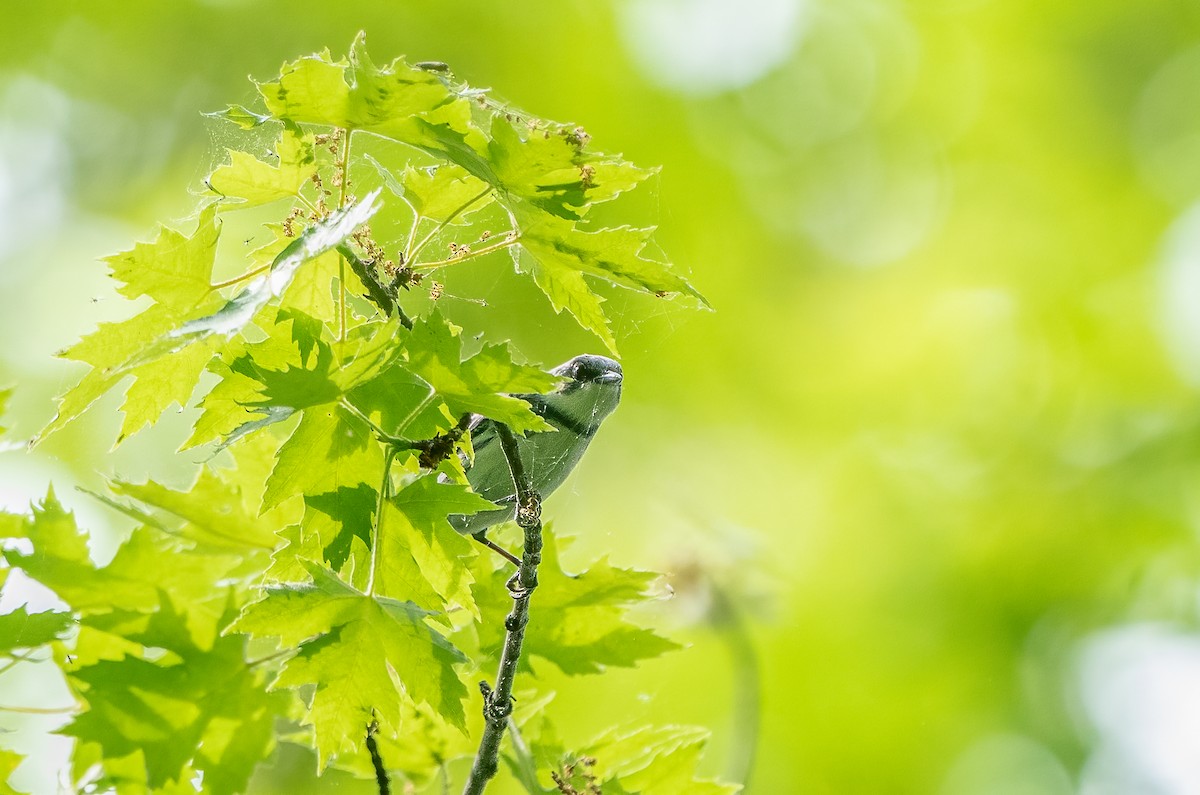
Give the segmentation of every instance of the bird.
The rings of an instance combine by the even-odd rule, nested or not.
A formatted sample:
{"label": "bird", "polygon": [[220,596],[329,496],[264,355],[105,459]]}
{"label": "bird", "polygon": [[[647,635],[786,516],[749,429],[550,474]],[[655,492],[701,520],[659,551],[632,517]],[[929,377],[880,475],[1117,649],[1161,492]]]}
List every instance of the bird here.
{"label": "bird", "polygon": [[[520,458],[537,494],[542,498],[547,497],[561,485],[581,459],[604,420],[616,410],[621,397],[623,374],[620,363],[603,356],[584,353],[549,371],[563,380],[555,390],[546,394],[520,394],[512,395],[529,403],[532,411],[555,429],[516,436]],[[450,524],[460,533],[471,536],[491,547],[485,536],[487,528],[514,519],[516,508],[516,489],[501,443],[496,421],[476,414],[469,421],[474,459],[465,472],[472,491],[503,508],[469,515],[450,515]]]}

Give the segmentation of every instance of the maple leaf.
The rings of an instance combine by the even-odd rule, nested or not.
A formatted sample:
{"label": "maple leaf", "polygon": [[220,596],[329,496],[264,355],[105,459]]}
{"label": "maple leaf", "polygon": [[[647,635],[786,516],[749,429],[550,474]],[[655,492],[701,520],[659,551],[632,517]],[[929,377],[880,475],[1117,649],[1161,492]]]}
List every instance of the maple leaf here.
{"label": "maple leaf", "polygon": [[551,215],[578,220],[591,205],[613,199],[621,193],[632,189],[656,171],[637,167],[619,157],[586,151],[586,134],[570,125],[543,123],[533,127],[523,139],[510,121],[501,115],[492,120],[488,156],[500,187]]}
{"label": "maple leaf", "polygon": [[22,605],[12,612],[0,616],[0,654],[8,654],[17,649],[37,647],[48,643],[64,635],[74,624],[73,616],[68,612],[48,611],[30,614],[26,606]]}
{"label": "maple leaf", "polygon": [[324,769],[333,755],[361,749],[367,725],[376,719],[395,732],[404,699],[427,704],[455,725],[462,726],[465,720],[462,703],[466,690],[453,668],[466,658],[424,621],[429,614],[408,602],[365,594],[344,582],[333,572],[312,562],[304,564],[313,581],[266,586],[264,599],[247,606],[228,631],[280,638],[284,644],[300,648],[285,664],[271,687],[314,687],[304,722],[314,727],[320,767]]}
{"label": "maple leaf", "polygon": [[84,619],[85,625],[99,632],[115,635],[141,647],[141,651],[69,669],[68,683],[89,706],[58,732],[98,746],[104,758],[120,759],[140,751],[146,783],[151,789],[182,781],[193,769],[204,773],[205,791],[223,795],[244,791],[254,767],[269,755],[275,744],[274,720],[290,712],[290,699],[285,695],[265,692],[264,675],[245,664],[245,637],[219,637],[209,648],[196,646],[183,616],[165,599],[154,612],[114,611]]}
{"label": "maple leaf", "polygon": [[360,33],[352,44],[348,59],[334,61],[328,51],[284,64],[277,80],[257,84],[269,114],[277,119],[333,126],[350,130],[364,129],[427,149],[438,150],[441,136],[451,132],[450,140],[467,138],[470,131],[470,106],[465,100],[455,95],[437,75],[397,59],[384,68],[375,67],[367,54],[364,35]]}
{"label": "maple leaf", "polygon": [[464,224],[470,215],[486,207],[495,199],[489,195],[489,185],[455,163],[428,167],[406,167],[398,179],[378,161],[368,155],[366,159],[376,168],[387,187],[409,205],[417,216],[434,221],[456,224]]}
{"label": "maple leaf", "polygon": [[[181,612],[197,647],[209,647],[215,637],[227,596],[213,586],[242,561],[236,556],[204,553],[182,546],[159,530],[147,526],[137,527],[107,565],[98,568],[89,557],[85,535],[78,528],[72,514],[64,510],[52,492],[24,523],[23,534],[33,545],[31,554],[15,548],[5,548],[3,554],[8,563],[52,590],[77,612],[85,616],[117,609],[150,611],[159,608],[163,594]],[[160,564],[165,558],[173,561],[170,567]]]}
{"label": "maple leaf", "polygon": [[480,616],[470,589],[474,579],[466,563],[477,553],[470,540],[455,531],[446,518],[451,514],[471,514],[495,508],[494,504],[473,493],[467,487],[440,482],[437,474],[429,474],[413,480],[385,503],[380,525],[380,565],[378,585],[381,593],[411,601],[425,609],[440,611],[454,605],[464,608],[475,618]]}
{"label": "maple leaf", "polygon": [[208,186],[219,195],[235,200],[237,208],[251,207],[298,195],[301,188],[317,170],[311,135],[305,135],[296,125],[285,125],[275,146],[278,163],[273,165],[237,149],[228,150],[230,162],[217,168],[208,178]]}
{"label": "maple leaf", "polygon": [[201,347],[169,363],[146,362],[133,367],[122,367],[140,354],[147,345],[195,315],[219,304],[219,297],[210,290],[210,281],[220,228],[213,205],[202,211],[191,238],[163,226],[154,242],[138,243],[133,249],[107,258],[114,278],[122,282],[117,291],[129,298],[149,295],[156,303],[136,316],[117,323],[105,323],[60,355],[92,366],[80,382],[59,397],[58,414],[34,441],[45,439],[88,409],[100,396],[116,386],[128,374],[134,378],[123,409],[125,413],[120,439],[155,421],[171,403],[184,404],[190,396],[213,350]]}
{"label": "maple leaf", "polygon": [[471,357],[462,360],[460,329],[449,324],[436,309],[429,318],[416,322],[405,342],[409,369],[430,384],[455,416],[465,413],[478,413],[508,425],[518,432],[548,430],[552,427],[532,412],[528,403],[507,393],[545,393],[559,383],[556,377],[539,369],[514,363],[507,345],[501,344],[488,345]]}
{"label": "maple leaf", "polygon": [[383,451],[367,424],[341,407],[324,405],[304,411],[295,431],[279,449],[275,466],[267,482],[262,502],[263,510],[274,507],[286,499],[303,494],[322,494],[345,487],[353,488],[362,483],[374,483],[380,480],[384,462]]}
{"label": "maple leaf", "polygon": [[[638,662],[680,648],[677,644],[631,622],[625,617],[629,608],[645,601],[649,587],[660,575],[655,573],[612,567],[605,557],[580,574],[568,574],[562,570],[559,560],[558,542],[546,527],[544,531],[544,547],[538,572],[539,584],[535,596],[536,613],[526,630],[524,649],[527,655],[542,657],[567,674],[575,675],[601,672],[607,666],[631,667]],[[494,618],[506,612],[512,601],[504,584],[510,575],[506,570],[490,570],[491,559],[481,559],[476,568],[473,592],[484,618],[476,623],[481,651],[497,657],[505,638],[503,623]]]}

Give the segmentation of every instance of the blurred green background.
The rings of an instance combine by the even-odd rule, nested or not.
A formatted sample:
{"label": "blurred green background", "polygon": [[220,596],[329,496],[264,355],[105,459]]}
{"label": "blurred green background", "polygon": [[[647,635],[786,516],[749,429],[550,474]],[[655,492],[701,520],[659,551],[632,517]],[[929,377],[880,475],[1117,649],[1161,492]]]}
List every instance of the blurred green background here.
{"label": "blurred green background", "polygon": [[[0,39],[0,383],[17,385],[8,424],[27,437],[53,416],[53,400],[80,372],[52,355],[104,320],[130,314],[96,260],[193,211],[201,179],[223,156],[219,131],[199,113],[255,97],[247,75],[268,79],[285,59],[327,47],[340,55],[362,28],[376,61],[434,59],[537,116],[585,124],[596,146],[664,171],[626,211],[660,227],[658,242],[714,304],[715,314],[612,294],[627,375],[625,402],[571,482],[547,507],[561,532],[581,535],[569,561],[609,552],[617,563],[671,571],[673,591],[656,618],[691,647],[635,670],[561,683],[555,714],[568,740],[581,740],[616,722],[697,723],[714,729],[705,772],[735,769],[749,739],[754,669],[761,673],[761,733],[750,793],[1032,795],[1200,792],[1200,635],[1196,635],[1200,554],[1200,5],[1180,0],[1030,2],[1026,0],[563,0],[523,3],[64,0],[5,4]],[[105,475],[187,482],[199,455],[175,456],[187,417],[170,418],[109,454],[121,398],[111,395],[89,417],[36,451],[0,454],[0,500],[21,509],[50,482],[97,532],[96,554],[108,555],[125,525],[70,487],[97,487]],[[600,344],[570,327],[500,258],[453,275],[445,310],[465,324],[480,317],[470,297],[507,310],[500,327],[530,359],[551,365]],[[17,779],[52,791],[54,749],[34,736],[55,719],[4,717],[3,745],[41,749]],[[726,600],[749,632],[753,654],[732,655]],[[62,690],[33,674],[8,681],[0,702],[35,685],[51,700]],[[286,755],[261,791],[289,791]]]}

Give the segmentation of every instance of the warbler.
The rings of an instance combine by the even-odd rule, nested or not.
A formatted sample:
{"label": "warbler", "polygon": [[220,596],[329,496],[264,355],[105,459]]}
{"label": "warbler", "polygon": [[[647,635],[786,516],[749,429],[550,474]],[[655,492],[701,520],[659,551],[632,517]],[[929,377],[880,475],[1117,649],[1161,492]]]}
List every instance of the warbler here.
{"label": "warbler", "polygon": [[[598,355],[580,355],[549,371],[563,379],[558,389],[546,394],[514,394],[529,403],[532,411],[556,429],[516,437],[521,460],[538,496],[545,498],[561,485],[582,457],[603,421],[616,409],[620,399],[623,379],[622,367],[614,360]],[[466,473],[473,490],[486,499],[505,508],[471,515],[451,515],[449,521],[456,530],[482,540],[486,529],[496,524],[513,519],[515,514],[516,490],[494,421],[476,414],[469,423],[475,460]]]}

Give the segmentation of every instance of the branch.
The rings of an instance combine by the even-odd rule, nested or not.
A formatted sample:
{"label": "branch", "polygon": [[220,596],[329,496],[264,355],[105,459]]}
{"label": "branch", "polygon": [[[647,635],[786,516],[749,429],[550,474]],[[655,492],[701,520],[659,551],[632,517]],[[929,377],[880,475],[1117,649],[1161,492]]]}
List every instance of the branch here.
{"label": "branch", "polygon": [[366,746],[370,755],[376,778],[379,795],[390,795],[390,780],[378,748],[375,738],[378,728],[378,723],[373,721],[367,728],[366,741]]}
{"label": "branch", "polygon": [[479,683],[484,696],[483,712],[485,727],[463,795],[481,795],[488,783],[497,774],[500,743],[512,710],[512,692],[528,619],[530,599],[538,584],[537,569],[541,561],[542,531],[540,516],[540,496],[533,490],[532,481],[521,460],[515,435],[508,426],[497,423],[498,436],[515,485],[517,503],[516,520],[524,532],[524,547],[521,562],[517,572],[507,584],[514,601],[512,610],[505,620],[506,636],[494,690],[484,682]]}

